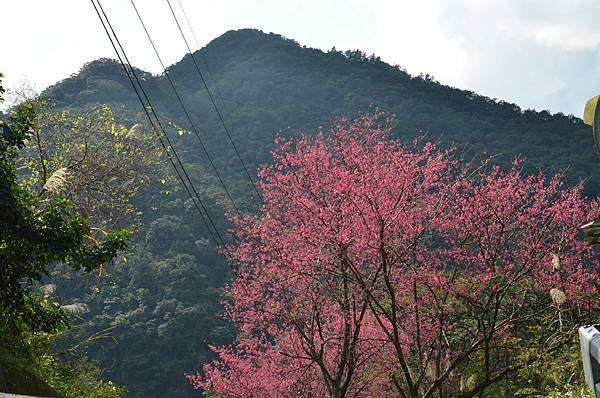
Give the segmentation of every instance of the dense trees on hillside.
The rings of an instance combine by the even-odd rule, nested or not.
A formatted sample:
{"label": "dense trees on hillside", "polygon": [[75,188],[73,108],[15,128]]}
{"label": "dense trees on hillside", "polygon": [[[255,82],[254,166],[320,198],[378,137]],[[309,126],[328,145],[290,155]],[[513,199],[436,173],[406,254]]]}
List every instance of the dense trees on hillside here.
{"label": "dense trees on hillside", "polygon": [[[40,190],[33,190],[21,181],[19,171],[23,170],[21,153],[36,132],[36,126],[39,115],[32,103],[24,102],[10,113],[10,123],[2,122],[0,141],[0,370],[0,391],[49,395],[58,392],[69,397],[88,396],[120,396],[120,390],[111,385],[99,382],[93,366],[77,361],[77,369],[54,356],[50,349],[50,342],[69,325],[67,314],[52,294],[51,289],[38,290],[39,284],[54,264],[61,263],[73,270],[92,272],[113,259],[118,253],[127,247],[128,232],[123,230],[105,234],[98,239],[94,238],[90,221],[75,210],[71,202],[55,193],[66,184],[63,174],[50,169],[39,182]],[[0,102],[3,91],[0,81]]]}
{"label": "dense trees on hillside", "polygon": [[[264,167],[260,173],[265,202],[259,215],[234,219],[238,241],[228,249],[235,278],[227,288],[228,316],[241,329],[235,345],[217,349],[220,359],[204,367],[204,376],[189,376],[198,388],[205,388],[219,398],[276,397],[440,397],[515,396],[528,382],[519,378],[520,371],[573,343],[574,329],[590,320],[589,301],[582,294],[594,291],[600,265],[592,247],[579,238],[579,226],[600,212],[600,201],[585,202],[580,187],[564,189],[561,176],[523,175],[519,160],[506,173],[487,162],[467,166],[450,150],[442,150],[429,143],[415,142],[411,146],[390,138],[390,121],[373,114],[351,122],[340,120],[327,139],[323,134],[292,141],[280,140],[273,164]],[[538,384],[537,394],[566,386]]]}
{"label": "dense trees on hillside", "polygon": [[[401,69],[359,52],[322,51],[303,47],[276,34],[267,34],[254,30],[241,30],[226,33],[201,50],[200,65],[217,100],[247,163],[255,168],[268,159],[274,136],[279,131],[286,136],[328,125],[337,116],[364,113],[372,105],[397,116],[393,135],[408,138],[427,133],[432,141],[441,140],[442,144],[454,143],[461,148],[468,146],[475,155],[483,150],[502,155],[501,164],[507,164],[514,155],[522,155],[530,168],[549,168],[554,171],[568,169],[567,181],[574,183],[580,178],[591,178],[593,182],[585,189],[594,194],[600,177],[588,172],[591,163],[595,161],[594,154],[588,151],[589,131],[579,118],[560,114],[552,115],[546,111],[523,110],[517,105],[481,96],[475,93],[441,85],[430,77],[412,76]],[[96,103],[106,103],[120,107],[124,104],[132,117],[140,110],[134,96],[130,93],[117,63],[110,60],[99,60],[86,65],[80,72],[48,89],[44,95],[56,99],[60,106],[84,107]],[[241,171],[188,54],[179,62],[169,67],[169,72],[182,94],[211,150],[220,154],[216,159],[220,166],[231,173]],[[182,112],[164,77],[144,74],[144,81],[159,113],[187,128]],[[193,161],[205,163],[191,136],[187,143],[193,150]]]}
{"label": "dense trees on hillside", "polygon": [[[303,47],[292,40],[254,30],[243,30],[225,33],[200,51],[210,68],[210,74],[201,59],[200,65],[243,157],[251,172],[269,160],[275,136],[296,137],[300,131],[315,131],[341,115],[363,113],[373,106],[395,115],[391,136],[409,140],[423,134],[443,148],[455,145],[465,158],[493,155],[500,166],[507,169],[515,156],[523,155],[527,160],[523,167],[527,173],[540,168],[551,174],[565,170],[566,186],[574,185],[582,178],[590,178],[583,188],[589,196],[598,192],[599,175],[596,171],[595,155],[589,148],[588,129],[575,117],[521,109],[516,105],[438,84],[431,76],[411,76],[401,69],[359,52],[322,51]],[[194,392],[180,374],[193,371],[212,358],[207,344],[225,345],[234,334],[221,317],[220,289],[227,279],[228,270],[183,191],[168,178],[165,183],[143,192],[133,202],[141,226],[133,238],[133,250],[99,278],[82,279],[55,269],[54,276],[61,279],[56,293],[67,302],[87,302],[90,310],[79,330],[82,336],[94,335],[108,329],[112,338],[97,341],[89,347],[89,355],[100,362],[108,377],[127,386],[133,397],[193,396]],[[115,123],[130,126],[143,120],[141,110],[121,68],[114,60],[102,59],[87,64],[78,72],[45,91],[42,97],[52,100],[58,108],[82,115],[106,103],[114,111]],[[238,204],[247,212],[255,211],[251,190],[238,161],[226,139],[189,56],[168,68],[220,172]],[[177,144],[186,167],[222,231],[229,227],[223,214],[229,209],[228,201],[193,135],[179,135],[175,129],[167,131]],[[190,129],[164,77],[141,72],[145,86],[159,115],[186,130]],[[572,374],[571,361],[562,361],[566,374]],[[548,378],[548,374],[538,373],[526,376]]]}
{"label": "dense trees on hillside", "polygon": [[126,383],[132,396],[172,396],[176,397],[192,395],[193,391],[184,378],[185,373],[192,371],[213,357],[207,343],[225,344],[231,341],[233,334],[226,321],[218,315],[221,311],[219,286],[223,286],[227,274],[224,260],[207,241],[201,237],[205,233],[194,209],[184,210],[184,200],[168,197],[160,202],[156,211],[148,210],[149,215],[143,219],[144,226],[134,234],[134,246],[131,252],[100,276],[83,280],[61,270],[53,271],[52,278],[59,287],[57,294],[67,302],[82,301],[88,304],[90,311],[78,331],[83,336],[104,333],[108,336],[88,347],[89,356],[98,360],[112,380]]}
{"label": "dense trees on hillside", "polygon": [[24,166],[29,174],[27,182],[33,190],[42,191],[44,183],[52,172],[58,172],[66,184],[54,189],[54,193],[71,201],[78,212],[86,216],[98,228],[110,228],[135,225],[139,220],[139,211],[134,200],[145,189],[160,187],[160,180],[165,181],[168,177],[166,163],[162,161],[161,151],[152,134],[147,131],[141,124],[136,124],[129,128],[116,123],[116,116],[111,109],[105,106],[95,107],[81,114],[63,110],[57,111],[52,109],[52,103],[36,98],[33,102],[37,110],[37,116],[29,144],[26,149]]}

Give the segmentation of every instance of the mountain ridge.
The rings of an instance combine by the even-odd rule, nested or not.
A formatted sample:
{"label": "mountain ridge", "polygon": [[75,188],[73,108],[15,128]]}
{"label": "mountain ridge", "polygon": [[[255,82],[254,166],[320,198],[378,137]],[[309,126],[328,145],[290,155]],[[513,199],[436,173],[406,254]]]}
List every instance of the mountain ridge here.
{"label": "mountain ridge", "polygon": [[[586,193],[597,195],[600,178],[595,172],[597,163],[588,127],[576,116],[524,110],[516,105],[440,84],[430,77],[410,75],[405,71],[359,51],[324,51],[304,47],[293,40],[252,29],[227,32],[194,53],[242,157],[252,173],[261,164],[269,162],[276,134],[293,138],[300,132],[313,132],[344,115],[352,116],[379,109],[395,115],[394,137],[408,140],[427,134],[427,140],[470,149],[470,154],[505,154],[496,160],[505,167],[517,156],[527,157],[530,170],[541,169],[551,173],[567,170],[568,185],[587,177]],[[196,396],[182,374],[192,373],[212,358],[207,344],[224,345],[231,341],[233,334],[219,317],[221,294],[219,289],[227,278],[227,265],[209,245],[204,227],[186,204],[186,196],[173,185],[169,195],[152,191],[141,205],[146,231],[136,235],[136,252],[130,256],[127,266],[113,268],[101,293],[79,297],[75,291],[63,292],[70,301],[89,303],[90,315],[81,331],[84,337],[110,329],[115,340],[90,347],[90,357],[101,365],[110,379],[127,387],[132,397]],[[120,110],[122,124],[145,122],[142,110],[119,63],[105,58],[86,64],[78,72],[48,88],[41,95],[55,101],[57,107],[83,111],[94,104],[105,103]],[[205,144],[237,203],[251,210],[251,189],[188,55],[168,69]],[[168,128],[193,179],[212,214],[224,231],[227,199],[212,173],[194,135],[178,135],[178,128]],[[140,70],[140,76],[156,110],[165,121],[172,121],[184,129],[191,129],[165,77]]]}
{"label": "mountain ridge", "polygon": [[[275,33],[266,33],[258,29],[248,28],[229,30],[211,41],[205,46],[193,52],[195,57],[207,57],[216,50],[223,54],[233,53],[228,56],[232,58],[240,54],[240,50],[249,50],[251,45],[262,44],[262,49],[290,49],[308,51],[313,55],[326,56],[334,52],[340,56],[337,61],[357,61],[363,64],[365,60],[369,60],[371,64],[378,66],[384,66],[391,72],[402,76],[404,80],[412,80],[417,84],[433,82],[441,88],[449,90],[455,95],[463,96],[466,101],[470,102],[478,99],[490,102],[517,113],[530,113],[537,114],[544,121],[550,116],[564,117],[575,123],[582,123],[582,119],[577,116],[560,112],[551,112],[547,110],[523,109],[517,104],[500,99],[488,97],[467,89],[462,89],[438,82],[434,77],[422,74],[412,75],[405,70],[399,65],[392,65],[385,62],[375,55],[368,56],[358,50],[341,52],[335,50],[326,52],[321,49],[303,46],[296,41]],[[106,74],[107,70],[114,72],[122,73],[122,68],[116,59],[104,57],[85,63],[78,72],[49,86],[42,92],[42,96],[55,97],[56,86],[61,86],[83,73],[95,73]],[[188,52],[183,58],[167,67],[168,73],[177,74],[182,70],[191,66],[191,57]],[[134,66],[137,72],[145,79],[160,79],[164,77],[163,73],[154,74]],[[211,57],[211,61],[219,61],[209,68],[213,71],[232,62],[231,58],[227,63]],[[222,52],[223,48],[231,47],[233,50]],[[123,77],[124,86],[128,85],[125,74]],[[271,44],[270,48],[265,44]]]}
{"label": "mountain ridge", "polygon": [[[510,158],[523,155],[534,168],[549,169],[553,172],[571,169],[571,183],[589,176],[587,163],[595,161],[589,130],[578,117],[545,111],[523,110],[517,105],[439,83],[429,76],[413,76],[398,66],[389,65],[374,55],[368,56],[358,50],[342,52],[332,50],[327,52],[302,46],[295,41],[274,33],[265,33],[253,28],[225,32],[194,53],[209,85],[237,141],[249,139],[258,142],[266,148],[243,155],[253,168],[269,160],[269,152],[276,133],[291,134],[296,131],[314,131],[320,126],[328,126],[337,116],[363,113],[374,107],[395,115],[397,123],[396,135],[411,139],[426,132],[432,139],[461,146],[472,146],[476,152],[503,153]],[[120,66],[115,60],[101,59],[84,65],[80,71],[48,88],[41,95],[53,98],[59,106],[82,108],[96,103],[123,106],[140,117],[141,108]],[[209,145],[231,157],[231,149],[216,139],[222,135],[221,128],[188,53],[184,58],[168,67],[168,71],[189,107],[194,121],[203,128]],[[139,70],[144,84],[159,113],[189,128],[164,76]],[[592,177],[595,187],[599,181]]]}

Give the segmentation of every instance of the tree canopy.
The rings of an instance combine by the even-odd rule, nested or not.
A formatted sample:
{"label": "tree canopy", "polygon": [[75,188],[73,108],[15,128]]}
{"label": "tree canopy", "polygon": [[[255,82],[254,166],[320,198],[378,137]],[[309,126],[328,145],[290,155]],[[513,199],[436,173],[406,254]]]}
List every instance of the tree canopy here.
{"label": "tree canopy", "polygon": [[[600,265],[591,246],[579,239],[579,228],[588,216],[600,213],[600,200],[585,201],[581,186],[564,189],[562,176],[524,175],[519,159],[506,172],[487,161],[466,166],[453,149],[441,149],[425,141],[406,143],[390,138],[391,120],[377,114],[350,121],[342,118],[327,137],[322,133],[293,140],[279,140],[273,163],[260,169],[260,186],[266,200],[258,215],[233,219],[237,242],[227,249],[235,278],[226,289],[227,315],[241,330],[234,345],[215,348],[220,358],[204,367],[204,375],[188,376],[196,386],[222,398],[245,397],[444,397],[515,396],[531,385],[518,372],[572,344],[574,329],[590,320],[590,300],[583,295],[594,291]],[[564,386],[540,383],[536,392],[542,395]]]}
{"label": "tree canopy", "polygon": [[[50,351],[50,342],[70,325],[66,311],[49,291],[39,290],[40,284],[54,265],[60,263],[74,270],[91,272],[114,259],[117,254],[128,247],[129,233],[126,229],[106,233],[99,239],[95,238],[89,220],[79,213],[68,199],[55,194],[57,188],[65,183],[63,176],[47,173],[39,181],[40,190],[33,190],[22,181],[23,159],[21,155],[34,134],[40,117],[33,103],[23,102],[10,112],[9,123],[2,122],[0,141],[0,265],[0,364],[0,390],[10,392],[36,394],[56,394],[54,389],[73,397],[85,391],[90,394],[95,391],[104,396],[120,395],[119,389],[99,382],[92,367],[85,372],[78,373],[65,366],[60,367],[65,373],[58,378],[57,373],[60,366]],[[4,91],[0,83],[0,94]],[[83,382],[83,377],[91,376]]]}
{"label": "tree canopy", "polygon": [[[456,147],[466,162],[491,155],[503,170],[509,170],[514,157],[524,156],[523,173],[528,175],[541,170],[550,175],[565,171],[565,186],[574,186],[585,178],[584,193],[593,196],[599,191],[595,154],[589,150],[589,130],[577,116],[522,109],[516,105],[437,83],[432,76],[412,76],[404,70],[360,51],[324,51],[308,48],[279,35],[247,29],[225,33],[194,54],[244,160],[252,173],[262,164],[270,162],[276,136],[296,138],[304,132],[320,131],[341,115],[357,115],[375,107],[394,115],[391,136],[408,142],[422,135],[442,148]],[[112,380],[127,385],[131,397],[195,396],[180,374],[193,371],[215,357],[207,345],[232,342],[235,330],[221,317],[221,290],[230,273],[182,189],[169,180],[142,193],[132,202],[141,225],[133,239],[133,251],[102,277],[86,283],[59,269],[52,272],[61,282],[56,294],[68,302],[88,302],[90,311],[81,330],[89,336],[111,327],[112,339],[93,344],[88,351]],[[106,103],[112,110],[116,124],[130,127],[144,119],[141,109],[118,62],[102,58],[84,65],[81,70],[46,90],[41,97],[51,100],[56,110],[82,116]],[[189,54],[168,70],[224,180],[243,213],[256,211],[250,186],[213,110]],[[164,76],[138,71],[157,113],[181,127],[167,129],[178,149],[184,163],[221,232],[230,227],[224,215],[231,207],[195,136],[180,132],[191,129]]]}

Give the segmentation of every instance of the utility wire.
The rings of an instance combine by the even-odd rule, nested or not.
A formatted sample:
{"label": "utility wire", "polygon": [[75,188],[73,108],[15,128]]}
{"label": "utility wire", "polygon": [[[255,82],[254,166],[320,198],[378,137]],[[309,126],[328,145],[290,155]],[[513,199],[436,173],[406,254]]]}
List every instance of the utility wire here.
{"label": "utility wire", "polygon": [[[206,58],[201,51],[197,53],[199,55],[208,73],[208,77],[212,80],[214,89],[219,100],[221,108],[227,113],[227,109],[217,82],[213,75],[208,62]],[[191,33],[195,43],[197,49],[200,49],[200,45],[193,28],[188,17],[185,9],[181,0],[178,0],[178,3],[183,14],[188,28]]]}
{"label": "utility wire", "polygon": [[171,5],[170,0],[166,0],[169,8],[187,48],[188,52],[189,52],[194,65],[208,94],[210,100],[213,106],[233,148],[250,182],[260,201],[262,201],[262,197],[251,176],[245,163],[242,158],[238,149],[233,140],[228,128],[218,107],[215,102],[212,94],[200,69],[183,31],[178,19]]}
{"label": "utility wire", "polygon": [[193,29],[189,20],[186,12],[181,1],[182,0],[178,0],[178,3],[181,9],[189,29],[195,42],[197,48],[200,49],[199,41],[198,40]]}
{"label": "utility wire", "polygon": [[130,0],[138,18],[159,62],[168,81],[184,113],[186,118],[199,142],[203,151],[208,159],[209,163],[212,168],[225,192],[238,215],[238,216],[242,217],[238,207],[220,174],[217,169],[212,158],[209,153],[202,139],[198,130],[193,122],[187,109],[183,102],[182,98],[175,86],[173,81],[151,37],[134,1],[135,0]]}
{"label": "utility wire", "polygon": [[[149,121],[158,138],[161,145],[178,176],[200,214],[213,240],[217,241],[208,224],[204,216],[203,212],[199,210],[198,206],[174,161],[169,152],[156,126],[149,113],[146,105],[141,97],[137,87],[134,83],[131,72],[141,89],[143,89],[136,74],[127,57],[125,52],[118,39],[99,0],[98,1],[98,5],[103,14],[106,19],[106,23],[104,21],[93,0],[92,0],[92,4],[99,18],[115,52],[124,70]],[[128,68],[121,55],[114,43],[113,39],[106,25],[107,23],[113,33],[118,44],[127,62]],[[147,106],[151,108],[151,103]],[[148,101],[150,100],[146,97]]]}
{"label": "utility wire", "polygon": [[[101,4],[100,0],[96,0],[98,7],[94,0],[90,0],[95,10],[117,56],[127,76],[146,115],[162,146],[180,181],[183,185],[200,215],[208,231],[215,242],[225,247],[225,243],[216,226],[200,197],[162,125],[145,91],[118,38]],[[161,131],[179,166],[190,186],[189,188],[169,152],[169,150],[160,136]],[[135,83],[136,81],[140,90],[148,105],[147,107]],[[115,40],[123,55],[123,58],[115,44]],[[218,241],[210,227],[211,224],[218,239]],[[156,120],[156,125],[150,114],[151,112]],[[199,203],[205,213],[199,208],[198,203]],[[194,193],[190,192],[190,187]],[[198,201],[194,200],[194,195]]]}
{"label": "utility wire", "polygon": [[[181,181],[184,185],[194,205],[202,217],[209,232],[217,244],[221,243],[224,247],[224,241],[218,230],[207,209],[200,197],[194,185],[169,138],[149,98],[138,77],[136,72],[128,58],[126,53],[118,38],[118,37],[112,26],[108,17],[103,8],[100,0],[96,0],[100,9],[113,36],[125,59],[124,63],[115,46],[111,36],[108,32],[101,17],[99,16],[111,43],[127,74],[127,65],[131,74],[135,79],[148,105],[148,108],[141,98],[135,84],[128,73],[129,79],[152,126],[158,134],[162,133],[180,168],[194,193],[198,203],[195,200],[188,187],[174,163],[173,160],[169,155],[169,150],[165,147],[163,141],[162,144]],[[217,241],[214,236],[204,217],[203,213],[198,206],[199,203],[203,209],[219,240]],[[156,121],[156,126],[153,122],[147,109],[149,109]]]}

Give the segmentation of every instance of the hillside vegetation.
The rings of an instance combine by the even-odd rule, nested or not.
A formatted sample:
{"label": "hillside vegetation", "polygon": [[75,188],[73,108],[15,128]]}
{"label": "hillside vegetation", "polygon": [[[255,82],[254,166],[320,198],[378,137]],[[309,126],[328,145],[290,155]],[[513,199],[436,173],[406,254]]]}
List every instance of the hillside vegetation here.
{"label": "hillside vegetation", "polygon": [[[588,178],[584,191],[591,196],[598,194],[600,178],[588,128],[578,117],[521,109],[516,105],[439,84],[431,76],[412,76],[402,69],[357,51],[322,51],[301,46],[293,40],[255,30],[229,31],[195,53],[245,163],[254,175],[259,165],[269,162],[276,135],[292,137],[304,132],[327,131],[333,119],[345,115],[354,116],[376,108],[395,116],[392,136],[410,140],[421,135],[444,146],[455,144],[467,159],[495,154],[500,165],[508,165],[514,157],[525,157],[528,170],[540,169],[550,173],[565,172],[568,185]],[[88,303],[90,310],[77,333],[86,337],[109,329],[111,338],[101,339],[89,347],[89,356],[98,362],[108,378],[127,387],[132,397],[194,396],[194,392],[182,375],[196,371],[213,357],[207,344],[223,345],[233,340],[236,331],[221,318],[221,289],[228,278],[227,268],[191,204],[174,180],[166,180],[163,185],[145,192],[138,205],[142,212],[133,250],[98,278],[83,278],[75,272],[56,269],[53,276],[62,300]],[[102,58],[85,65],[79,72],[45,90],[42,96],[53,101],[56,107],[83,113],[99,104],[108,104],[120,117],[120,122],[129,126],[144,121],[142,111],[118,62]],[[252,211],[257,200],[217,117],[189,55],[168,68],[213,159],[233,196],[244,211]],[[224,214],[233,209],[197,141],[174,96],[166,78],[141,71],[144,84],[158,114],[175,125],[169,130],[187,165],[189,172],[222,232],[228,227]]]}

